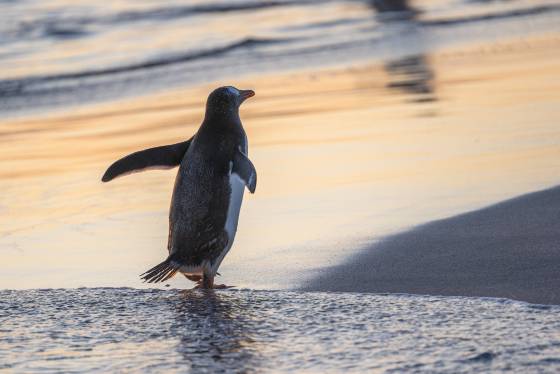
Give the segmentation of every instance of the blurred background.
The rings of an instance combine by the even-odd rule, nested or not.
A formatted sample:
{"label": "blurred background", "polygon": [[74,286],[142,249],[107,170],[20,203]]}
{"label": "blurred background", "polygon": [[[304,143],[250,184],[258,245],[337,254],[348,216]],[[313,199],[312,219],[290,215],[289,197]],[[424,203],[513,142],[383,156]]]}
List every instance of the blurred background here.
{"label": "blurred background", "polygon": [[[385,236],[422,223],[468,211],[518,195],[556,185],[560,183],[560,2],[543,0],[408,0],[114,1],[0,0],[0,261],[3,265],[0,288],[30,288],[94,286],[141,286],[137,275],[166,257],[168,209],[176,171],[152,171],[121,178],[107,185],[99,182],[105,168],[116,159],[139,149],[182,141],[193,135],[202,119],[206,97],[214,87],[226,85],[255,90],[258,95],[244,104],[240,112],[250,142],[250,156],[260,175],[256,195],[246,195],[235,245],[222,265],[223,283],[256,288],[292,288]],[[186,280],[177,278],[170,283],[184,288]]]}

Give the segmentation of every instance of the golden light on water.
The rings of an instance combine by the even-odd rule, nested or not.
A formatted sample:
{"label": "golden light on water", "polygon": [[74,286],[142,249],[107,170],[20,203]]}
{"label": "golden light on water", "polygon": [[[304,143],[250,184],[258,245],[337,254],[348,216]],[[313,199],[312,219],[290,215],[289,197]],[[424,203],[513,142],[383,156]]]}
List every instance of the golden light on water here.
{"label": "golden light on water", "polygon": [[[250,155],[260,175],[256,195],[246,195],[235,246],[221,268],[227,282],[254,287],[287,287],[306,276],[306,269],[324,265],[349,254],[361,237],[374,239],[406,227],[472,209],[525,192],[554,185],[560,158],[560,111],[557,100],[559,64],[558,41],[551,37],[532,38],[529,50],[524,42],[513,41],[489,48],[477,45],[434,54],[421,61],[432,74],[429,84],[434,88],[429,100],[415,100],[418,96],[390,83],[397,79],[383,64],[357,64],[353,67],[244,77],[240,81],[214,83],[64,111],[52,115],[0,122],[0,136],[2,140],[0,172],[3,262],[10,269],[2,281],[3,288],[108,285],[139,285],[136,275],[165,257],[168,209],[175,171],[158,171],[134,174],[103,185],[99,179],[106,167],[118,157],[143,148],[181,141],[193,135],[202,118],[206,96],[212,88],[223,83],[256,90],[257,96],[244,104],[241,114],[250,142]],[[184,279],[176,279],[175,285],[184,285]],[[262,270],[263,264],[270,264],[269,271]],[[288,282],[286,272],[295,274]]]}

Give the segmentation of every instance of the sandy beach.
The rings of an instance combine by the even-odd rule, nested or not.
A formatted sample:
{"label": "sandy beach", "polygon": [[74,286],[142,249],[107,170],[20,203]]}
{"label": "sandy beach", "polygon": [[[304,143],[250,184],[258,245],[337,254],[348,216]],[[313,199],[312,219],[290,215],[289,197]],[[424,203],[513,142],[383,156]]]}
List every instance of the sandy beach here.
{"label": "sandy beach", "polygon": [[560,274],[557,269],[560,259],[560,187],[528,194],[475,211],[428,223],[370,244],[344,264],[321,270],[320,275],[303,289],[310,290],[345,292],[403,293],[439,295],[500,297],[542,304],[560,304]]}
{"label": "sandy beach", "polygon": [[[550,76],[558,73],[558,42],[555,38],[541,37],[525,42],[511,40],[498,49],[482,44],[434,53],[429,59],[409,61],[416,69],[429,69],[432,77],[423,84],[429,85],[434,100],[423,100],[427,96],[394,83],[418,77],[391,73],[381,64],[357,64],[353,67],[249,76],[234,84],[255,89],[258,95],[245,105],[241,113],[249,139],[251,157],[259,172],[258,192],[245,199],[235,245],[221,267],[222,281],[239,287],[291,289],[301,287],[318,269],[338,265],[362,249],[364,244],[430,221],[448,217],[558,184],[559,134],[556,93],[560,87]],[[190,138],[202,116],[205,96],[214,87],[228,82],[214,82],[200,86],[78,108],[25,119],[5,120],[0,127],[2,139],[0,173],[2,221],[2,261],[9,265],[1,282],[3,288],[106,286],[143,286],[136,277],[165,255],[168,209],[175,171],[154,171],[131,175],[103,185],[99,177],[114,159],[136,150]],[[178,278],[171,281],[172,287],[187,288],[190,283]]]}

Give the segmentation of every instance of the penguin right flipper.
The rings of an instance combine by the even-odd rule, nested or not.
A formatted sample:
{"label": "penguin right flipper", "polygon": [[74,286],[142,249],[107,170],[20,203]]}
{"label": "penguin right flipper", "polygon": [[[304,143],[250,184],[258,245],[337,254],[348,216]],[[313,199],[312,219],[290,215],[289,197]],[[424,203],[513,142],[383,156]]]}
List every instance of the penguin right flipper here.
{"label": "penguin right flipper", "polygon": [[141,171],[148,168],[157,168],[164,169],[176,167],[181,163],[183,157],[192,141],[192,138],[187,141],[175,144],[151,148],[133,153],[120,159],[112,164],[105,173],[102,178],[102,182],[107,182],[119,176]]}
{"label": "penguin right flipper", "polygon": [[232,172],[238,175],[243,181],[251,193],[255,192],[257,180],[257,175],[255,167],[249,159],[241,150],[236,150],[233,160]]}

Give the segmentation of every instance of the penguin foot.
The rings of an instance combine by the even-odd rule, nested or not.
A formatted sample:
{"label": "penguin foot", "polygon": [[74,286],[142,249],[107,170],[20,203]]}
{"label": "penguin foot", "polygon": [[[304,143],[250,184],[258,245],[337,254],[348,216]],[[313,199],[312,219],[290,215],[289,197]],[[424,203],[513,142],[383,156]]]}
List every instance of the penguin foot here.
{"label": "penguin foot", "polygon": [[214,283],[214,276],[210,276],[204,274],[200,276],[196,275],[185,275],[189,279],[197,282],[196,286],[192,289],[226,289],[234,287],[232,286],[228,286],[224,284],[219,284],[219,285]]}
{"label": "penguin foot", "polygon": [[228,286],[224,284],[215,285],[217,284],[215,284],[210,287],[205,287],[205,286],[202,282],[198,282],[196,286],[192,289],[198,290],[213,289],[227,289],[236,287],[234,286]]}
{"label": "penguin foot", "polygon": [[233,288],[236,286],[228,286],[224,284],[219,284],[221,285],[214,285],[213,289],[226,289]]}
{"label": "penguin foot", "polygon": [[196,286],[194,286],[193,290],[225,290],[229,288],[233,288],[236,286],[228,286],[224,284],[214,284],[210,285],[206,284],[201,280],[196,283]]}

